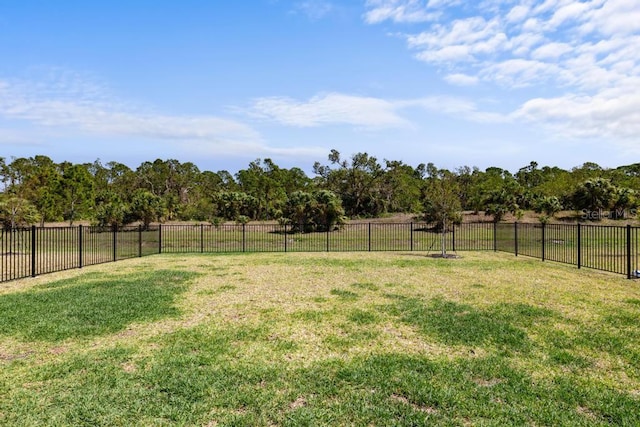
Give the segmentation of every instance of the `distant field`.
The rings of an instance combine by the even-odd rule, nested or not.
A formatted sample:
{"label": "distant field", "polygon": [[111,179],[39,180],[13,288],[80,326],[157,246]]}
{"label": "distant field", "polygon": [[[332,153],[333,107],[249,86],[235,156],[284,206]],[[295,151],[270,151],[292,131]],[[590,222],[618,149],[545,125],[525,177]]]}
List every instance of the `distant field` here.
{"label": "distant field", "polygon": [[162,255],[135,259],[0,284],[0,425],[184,425],[207,426],[240,425],[640,425],[640,284],[620,277],[501,253],[463,253],[460,259],[440,260],[416,252],[370,253],[277,253],[222,255]]}

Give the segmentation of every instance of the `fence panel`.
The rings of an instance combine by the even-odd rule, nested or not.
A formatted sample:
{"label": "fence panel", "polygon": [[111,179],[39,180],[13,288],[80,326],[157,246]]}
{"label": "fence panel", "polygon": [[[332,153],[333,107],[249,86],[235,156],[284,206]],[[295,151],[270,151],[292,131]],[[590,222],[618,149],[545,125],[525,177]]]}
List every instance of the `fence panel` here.
{"label": "fence panel", "polygon": [[544,228],[545,235],[544,244],[544,256],[546,260],[569,264],[578,265],[578,225],[546,224]]}
{"label": "fence panel", "polygon": [[370,229],[370,236],[371,242],[369,250],[373,251],[411,251],[411,231],[412,224],[402,223],[375,223],[369,225]]}
{"label": "fence panel", "polygon": [[[517,250],[518,254],[541,259],[543,258],[543,228],[542,224],[518,223],[517,226]],[[514,230],[514,236],[516,234]]]}
{"label": "fence panel", "polygon": [[79,248],[79,227],[58,227],[56,228],[34,228],[36,245],[36,265],[35,274],[39,275],[76,268],[80,267]]}
{"label": "fence panel", "polygon": [[136,226],[127,226],[117,229],[116,236],[116,252],[115,250],[116,260],[128,259],[140,256],[140,240],[141,236],[140,231],[140,227]]}
{"label": "fence panel", "polygon": [[32,274],[32,250],[31,229],[21,228],[8,230],[4,229],[0,230],[0,282],[3,282],[28,277]]}
{"label": "fence panel", "polygon": [[499,223],[494,225],[495,235],[495,250],[505,252],[516,254],[517,250],[515,242],[516,242],[516,229],[514,224],[506,223]]}
{"label": "fence panel", "polygon": [[493,250],[494,238],[493,239],[494,232],[493,223],[463,223],[455,227],[454,249],[457,251],[480,251]]}
{"label": "fence panel", "polygon": [[626,237],[626,227],[612,226],[583,226],[581,229],[581,242],[582,266],[590,268],[622,274],[627,274]]}
{"label": "fence panel", "polygon": [[201,244],[201,251],[208,253],[224,253],[243,252],[243,227],[240,225],[221,225],[217,226],[211,225],[203,226],[202,233],[203,240]]}
{"label": "fence panel", "polygon": [[369,224],[363,223],[355,223],[353,224],[346,224],[341,229],[329,233],[329,251],[334,252],[365,251],[370,251],[370,242],[369,238],[370,234],[370,229]]}
{"label": "fence panel", "polygon": [[201,226],[197,224],[192,225],[162,225],[162,253],[185,253],[200,252],[201,242]]}
{"label": "fence panel", "polygon": [[330,250],[330,237],[335,231],[300,232],[294,232],[291,226],[288,226],[286,236],[286,250],[289,252],[321,252]]}
{"label": "fence panel", "polygon": [[253,225],[248,224],[243,225],[244,235],[244,252],[285,252],[285,241],[287,237],[286,230],[284,227],[277,224],[265,224]]}
{"label": "fence panel", "polygon": [[[25,228],[0,231],[0,282],[123,259],[160,253],[277,252],[352,251],[409,251],[440,252],[444,236],[423,223],[351,223],[333,231],[298,232],[290,225],[267,224],[223,225],[216,226],[207,224],[154,226],[145,230],[137,226],[122,227],[116,230],[109,227],[87,227]],[[451,251],[496,250],[621,274],[636,278],[640,260],[640,227],[630,227],[570,224],[466,223],[455,227],[444,235],[445,249]]]}
{"label": "fence panel", "polygon": [[113,261],[113,230],[109,227],[103,227],[92,226],[88,227],[82,227],[79,232],[82,236],[82,265],[95,265]]}

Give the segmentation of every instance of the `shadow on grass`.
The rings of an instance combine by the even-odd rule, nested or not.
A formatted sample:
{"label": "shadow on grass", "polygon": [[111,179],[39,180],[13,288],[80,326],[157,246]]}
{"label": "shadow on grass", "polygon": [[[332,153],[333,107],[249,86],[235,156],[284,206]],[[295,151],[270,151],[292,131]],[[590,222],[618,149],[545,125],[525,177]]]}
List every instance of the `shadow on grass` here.
{"label": "shadow on grass", "polygon": [[414,325],[424,334],[432,337],[447,345],[467,345],[471,346],[494,345],[505,351],[526,351],[530,349],[530,342],[524,327],[537,320],[553,316],[553,312],[547,309],[538,308],[524,304],[500,304],[494,305],[484,310],[436,297],[427,303],[417,298],[411,298],[393,295],[389,297],[398,300],[395,305],[390,306],[390,312],[399,317],[406,323]]}
{"label": "shadow on grass", "polygon": [[15,336],[24,340],[54,341],[113,333],[124,329],[133,322],[144,321],[151,321],[179,314],[178,310],[174,305],[174,298],[185,289],[186,282],[195,277],[194,273],[171,270],[161,270],[127,275],[103,275],[89,274],[71,279],[58,281],[41,288],[19,293],[9,294],[0,296],[0,334]]}

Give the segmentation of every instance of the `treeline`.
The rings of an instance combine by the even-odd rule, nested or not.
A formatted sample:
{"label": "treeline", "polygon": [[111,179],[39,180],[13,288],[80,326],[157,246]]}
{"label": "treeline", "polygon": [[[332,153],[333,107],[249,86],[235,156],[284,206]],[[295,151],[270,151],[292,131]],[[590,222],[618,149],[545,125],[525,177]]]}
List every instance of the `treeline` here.
{"label": "treeline", "polygon": [[592,212],[605,211],[618,218],[637,206],[640,187],[640,163],[611,169],[590,162],[569,170],[530,163],[514,173],[497,167],[482,170],[465,166],[452,171],[438,168],[431,163],[412,166],[399,161],[380,160],[366,153],[358,153],[346,158],[333,149],[325,162],[315,162],[311,178],[300,168],[281,168],[269,159],[258,159],[236,173],[201,171],[194,163],[160,159],[143,163],[134,170],[119,162],[74,164],[68,162],[56,163],[46,156],[6,159],[0,157],[0,220],[6,228],[48,222],[90,220],[97,225],[107,226],[141,222],[146,226],[155,221],[191,220],[217,223],[223,221],[278,220],[295,228],[318,229],[335,226],[346,218],[376,217],[389,213],[412,213],[424,215],[426,220],[438,222],[442,210],[484,212],[497,222],[509,213],[518,216],[525,209],[542,213],[541,220],[547,220],[561,210]]}

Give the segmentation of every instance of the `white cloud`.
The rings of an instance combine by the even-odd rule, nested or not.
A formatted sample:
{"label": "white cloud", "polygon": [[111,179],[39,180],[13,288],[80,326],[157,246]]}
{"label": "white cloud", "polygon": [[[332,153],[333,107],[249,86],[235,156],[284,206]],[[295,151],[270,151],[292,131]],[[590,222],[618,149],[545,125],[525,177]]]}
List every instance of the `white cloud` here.
{"label": "white cloud", "polygon": [[[405,35],[408,48],[415,51],[414,57],[438,68],[446,82],[459,85],[495,84],[507,91],[523,88],[539,88],[547,97],[528,99],[524,90],[519,92],[521,107],[511,115],[511,119],[535,122],[574,137],[597,135],[615,140],[640,139],[640,95],[636,95],[640,84],[640,7],[638,0],[484,0],[476,3],[441,0],[424,3],[408,0],[390,0],[375,3],[393,4],[394,8],[411,7],[414,12],[436,14],[437,20],[423,22],[421,31]],[[368,2],[369,9],[373,10],[372,2]]]}
{"label": "white cloud", "polygon": [[446,46],[439,49],[426,50],[421,52],[416,55],[416,58],[429,62],[440,62],[461,61],[472,60],[472,56],[469,47],[464,45],[453,45],[449,46]]}
{"label": "white cloud", "polygon": [[625,140],[636,139],[640,131],[640,94],[636,93],[621,94],[616,91],[610,93],[606,91],[595,96],[586,96],[570,95],[554,98],[537,98],[528,101],[512,115],[515,117],[531,121],[546,123],[555,131],[569,137],[589,137],[612,138]]}
{"label": "white cloud", "polygon": [[595,6],[599,1],[594,2],[572,2],[556,9],[552,16],[545,25],[547,30],[552,29],[556,29],[569,21],[580,21],[591,8]]}
{"label": "white cloud", "polygon": [[82,133],[101,137],[118,136],[142,138],[179,144],[190,143],[202,143],[224,145],[261,143],[261,136],[250,127],[238,121],[211,116],[183,116],[159,114],[132,107],[124,102],[113,99],[103,87],[81,79],[77,76],[61,74],[56,72],[52,78],[42,81],[0,81],[0,118],[13,123],[28,122],[35,129],[49,128],[59,132],[64,129],[69,133]]}
{"label": "white cloud", "polygon": [[600,0],[598,3],[603,5],[599,8],[592,9],[586,16],[583,23],[579,29],[583,32],[597,32],[608,36],[633,34],[640,31],[640,9],[637,0]]}
{"label": "white cloud", "polygon": [[467,99],[450,96],[432,96],[422,98],[400,101],[395,101],[398,108],[413,108],[418,107],[431,112],[448,115],[452,117],[474,122],[483,123],[497,123],[509,121],[509,117],[501,114],[479,110],[475,102]]}
{"label": "white cloud", "polygon": [[476,85],[479,80],[477,76],[472,76],[461,73],[450,74],[445,76],[444,79],[449,83],[454,85],[463,86],[469,86]]}
{"label": "white cloud", "polygon": [[301,1],[294,3],[293,7],[293,11],[297,13],[301,13],[305,15],[312,20],[316,20],[321,19],[330,13],[334,8],[333,4],[329,2],[321,0],[309,0],[305,1]]}
{"label": "white cloud", "polygon": [[200,152],[246,154],[248,146],[256,153],[287,152],[286,148],[276,149],[265,144],[260,134],[249,126],[236,120],[206,115],[198,116],[161,114],[114,99],[105,87],[83,79],[72,73],[61,73],[55,69],[51,77],[37,81],[0,80],[0,119],[3,123],[0,133],[0,143],[18,145],[41,143],[66,135],[73,139],[84,137],[107,138],[114,141],[122,140],[155,141],[164,143],[177,148]]}
{"label": "white cloud", "polygon": [[297,127],[313,127],[339,125],[348,125],[359,129],[376,130],[388,128],[411,128],[415,126],[405,117],[406,111],[411,109],[425,110],[432,113],[443,114],[476,122],[505,122],[509,117],[495,113],[481,111],[473,102],[460,98],[445,96],[434,96],[411,99],[400,99],[388,100],[377,98],[332,93],[313,97],[308,101],[302,102],[282,97],[263,98],[255,100],[248,113],[255,117],[272,120],[287,125]]}
{"label": "white cloud", "polygon": [[350,125],[358,127],[375,129],[379,128],[400,127],[407,127],[410,123],[397,114],[395,105],[391,102],[378,98],[364,97],[334,93],[315,96],[307,101],[298,101],[285,97],[273,97],[256,99],[251,108],[251,113],[258,117],[270,119],[287,125],[299,127],[311,127],[327,125]]}
{"label": "white cloud", "polygon": [[520,22],[528,16],[529,12],[529,7],[522,5],[517,5],[511,9],[505,18],[508,23],[515,23]]}
{"label": "white cloud", "polygon": [[432,21],[438,17],[438,13],[432,13],[424,9],[423,6],[419,0],[367,0],[367,7],[370,9],[365,13],[364,18],[367,23],[374,24],[383,22],[389,20],[398,23],[410,23]]}
{"label": "white cloud", "polygon": [[551,60],[556,59],[567,53],[572,51],[573,49],[570,44],[564,43],[549,43],[541,46],[534,50],[531,54],[531,58],[538,60]]}
{"label": "white cloud", "polygon": [[529,86],[546,78],[551,78],[562,73],[562,70],[553,64],[534,60],[516,59],[510,59],[505,61],[493,64],[485,68],[480,76],[486,80],[492,80],[505,86],[514,87],[524,87]]}
{"label": "white cloud", "polygon": [[[417,59],[440,66],[450,74],[474,75],[483,80],[498,81],[502,84],[509,83],[517,87],[535,83],[535,76],[530,73],[525,73],[527,80],[505,79],[503,74],[494,75],[491,71],[501,64],[516,60],[547,63],[548,67],[536,66],[538,70],[544,68],[561,71],[557,74],[541,73],[538,81],[547,83],[553,80],[562,87],[568,84],[567,75],[575,75],[573,81],[579,82],[579,75],[585,72],[584,68],[572,69],[575,60],[589,48],[600,50],[592,53],[600,57],[590,65],[594,69],[588,73],[594,75],[599,69],[606,74],[617,68],[620,61],[635,60],[636,67],[625,66],[626,70],[633,69],[636,73],[640,59],[640,49],[636,48],[640,31],[640,9],[636,0],[594,0],[579,2],[568,0],[548,0],[540,4],[527,0],[515,0],[507,2],[493,2],[490,8],[496,12],[489,14],[479,6],[467,3],[459,8],[457,2],[439,1],[426,4],[411,0],[380,0],[375,2],[377,6],[393,4],[395,8],[410,7],[414,10],[440,14],[441,18],[434,22],[424,22],[426,29],[419,33],[406,35],[408,47],[418,51],[415,55]],[[451,16],[460,16],[463,10],[465,18],[450,19]],[[603,86],[612,82],[608,79],[603,82]]]}

